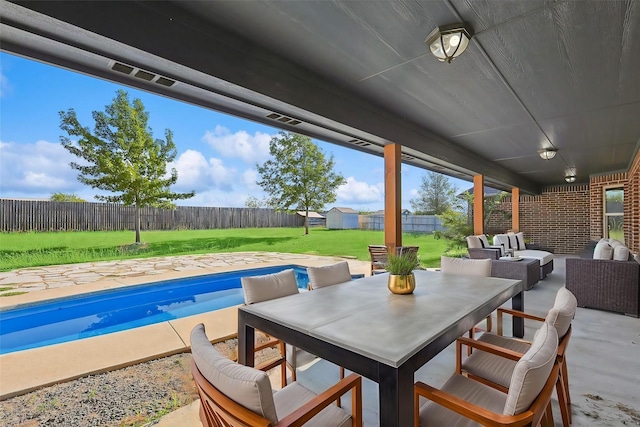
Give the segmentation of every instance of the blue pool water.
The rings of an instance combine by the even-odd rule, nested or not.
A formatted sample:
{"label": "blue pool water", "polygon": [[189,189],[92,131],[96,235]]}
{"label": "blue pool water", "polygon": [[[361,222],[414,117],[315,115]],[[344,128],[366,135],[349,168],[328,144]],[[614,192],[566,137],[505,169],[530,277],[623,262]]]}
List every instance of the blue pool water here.
{"label": "blue pool water", "polygon": [[107,291],[86,294],[27,306],[11,310],[0,311],[0,354],[50,345],[129,329],[211,311],[244,303],[240,277],[275,273],[290,268],[294,269],[299,288],[306,289],[308,280],[305,268],[292,265],[282,266],[260,268],[165,281]]}

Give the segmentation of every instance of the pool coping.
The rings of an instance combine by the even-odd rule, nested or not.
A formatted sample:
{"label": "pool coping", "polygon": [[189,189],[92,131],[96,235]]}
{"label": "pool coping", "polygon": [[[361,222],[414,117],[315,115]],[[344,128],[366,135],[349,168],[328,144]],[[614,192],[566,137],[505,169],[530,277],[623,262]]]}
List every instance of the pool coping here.
{"label": "pool coping", "polygon": [[[213,342],[219,342],[237,336],[237,306],[214,311],[162,322],[125,331],[0,355],[0,401],[44,387],[89,375],[96,374],[159,358],[190,351],[190,332],[197,323],[204,323],[209,339]],[[25,304],[86,293],[179,278],[192,277],[216,273],[282,265],[318,266],[338,262],[339,258],[313,256],[308,259],[300,258],[293,260],[274,260],[242,266],[220,266],[196,270],[174,271],[153,275],[114,279],[70,287],[50,289],[12,297],[10,303],[3,301],[0,308],[5,309]],[[352,273],[369,274],[369,262],[348,259]]]}

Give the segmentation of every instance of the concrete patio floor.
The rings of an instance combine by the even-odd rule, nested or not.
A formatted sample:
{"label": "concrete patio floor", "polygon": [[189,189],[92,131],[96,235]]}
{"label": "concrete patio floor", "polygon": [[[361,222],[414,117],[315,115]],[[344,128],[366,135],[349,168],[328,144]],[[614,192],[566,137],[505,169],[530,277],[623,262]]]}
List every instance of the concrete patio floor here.
{"label": "concrete patio floor", "polygon": [[[237,327],[236,307],[219,311],[113,334],[0,356],[0,399],[57,382],[189,350],[188,336],[193,325],[204,321],[210,338],[220,340],[235,335]],[[573,323],[573,333],[567,354],[574,426],[619,426],[640,425],[640,320],[617,314],[579,308]],[[277,264],[320,265],[336,262],[341,258],[269,253],[237,253],[164,258],[50,267],[0,274],[0,285],[12,284],[30,292],[26,295],[0,298],[0,308],[28,302],[160,280]],[[553,303],[556,291],[565,283],[564,258],[556,257],[554,272],[525,294],[525,306],[528,312],[544,316]],[[338,380],[338,367],[328,362],[320,360],[299,369],[298,380],[312,390],[322,391]],[[455,348],[450,346],[417,372],[415,378],[438,388],[454,370]],[[182,427],[199,426],[197,401],[162,418],[156,425],[164,427],[178,426]],[[365,379],[363,393],[365,426],[378,426],[378,393],[376,384]],[[348,260],[353,273],[368,273],[369,262]],[[537,327],[535,322],[526,322],[526,338],[531,338]],[[554,399],[555,425],[562,425],[558,408]],[[375,340],[375,330],[370,337]]]}

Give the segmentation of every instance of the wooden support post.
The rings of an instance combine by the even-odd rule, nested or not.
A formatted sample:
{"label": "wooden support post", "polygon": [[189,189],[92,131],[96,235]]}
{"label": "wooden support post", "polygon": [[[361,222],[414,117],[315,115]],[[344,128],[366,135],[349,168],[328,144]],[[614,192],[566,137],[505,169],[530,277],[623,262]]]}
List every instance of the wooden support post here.
{"label": "wooden support post", "polygon": [[519,225],[519,188],[515,187],[511,191],[512,205],[512,225],[511,227],[514,233],[520,232]]}
{"label": "wooden support post", "polygon": [[474,202],[473,206],[474,230],[474,234],[477,235],[484,234],[484,175],[475,175],[474,178]]}
{"label": "wooden support post", "polygon": [[401,203],[401,179],[400,175],[401,169],[401,146],[398,144],[391,144],[384,147],[385,183],[385,224],[384,228],[385,238],[385,245],[391,250],[398,246],[402,245]]}

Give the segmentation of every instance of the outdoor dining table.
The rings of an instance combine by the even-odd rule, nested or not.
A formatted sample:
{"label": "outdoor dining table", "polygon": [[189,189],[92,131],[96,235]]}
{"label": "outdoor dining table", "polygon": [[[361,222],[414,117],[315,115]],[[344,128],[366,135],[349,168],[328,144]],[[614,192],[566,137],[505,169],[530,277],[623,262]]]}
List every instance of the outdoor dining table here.
{"label": "outdoor dining table", "polygon": [[[517,280],[449,274],[427,271],[415,271],[416,288],[412,295],[393,295],[387,288],[388,274],[377,275],[294,295],[240,307],[238,313],[238,357],[241,364],[254,366],[255,328],[379,383],[379,426],[412,426],[414,373],[428,361],[504,303],[511,299],[513,309],[524,310],[523,283]],[[523,319],[514,320],[514,335],[522,337],[524,332]]]}

